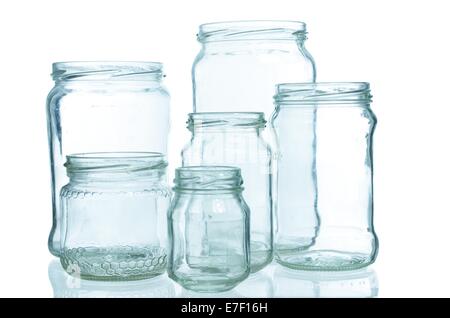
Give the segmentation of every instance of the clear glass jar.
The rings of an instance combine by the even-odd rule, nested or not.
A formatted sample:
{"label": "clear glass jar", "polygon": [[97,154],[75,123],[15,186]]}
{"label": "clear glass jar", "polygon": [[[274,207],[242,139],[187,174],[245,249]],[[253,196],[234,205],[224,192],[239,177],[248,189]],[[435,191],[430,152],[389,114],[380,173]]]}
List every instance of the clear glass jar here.
{"label": "clear glass jar", "polygon": [[278,93],[275,97],[276,109],[273,118],[273,125],[276,132],[281,157],[278,161],[278,196],[277,225],[275,237],[275,257],[280,264],[296,269],[313,270],[348,270],[364,267],[374,262],[378,248],[378,241],[373,228],[372,161],[372,138],[377,119],[370,108],[371,97],[369,83],[323,83],[305,84],[278,84]]}
{"label": "clear glass jar", "polygon": [[249,242],[249,209],[242,196],[242,180],[239,168],[234,167],[208,166],[186,167],[176,169],[174,195],[169,212],[169,252],[168,271],[169,277],[181,284],[184,288],[198,292],[212,292],[225,291],[231,289],[248,276],[250,271]]}
{"label": "clear glass jar", "polygon": [[53,208],[53,223],[48,242],[50,252],[58,256],[60,252],[60,209],[58,197],[61,189],[68,181],[63,164],[67,155],[78,153],[105,152],[154,152],[167,153],[167,138],[169,127],[169,95],[161,83],[162,76],[162,64],[154,62],[62,62],[53,64],[53,78],[56,84],[48,95],[47,104],[48,130],[51,165]]}
{"label": "clear glass jar", "polygon": [[182,166],[222,165],[239,167],[245,184],[245,200],[250,209],[250,233],[251,271],[256,272],[271,262],[273,257],[272,204],[271,169],[271,151],[261,135],[266,123],[263,113],[230,113],[222,112],[218,113],[189,113],[188,128],[192,134],[191,142],[182,150]]}
{"label": "clear glass jar", "polygon": [[194,105],[194,112],[242,112],[263,112],[268,119],[273,111],[272,97],[275,92],[275,84],[290,82],[314,82],[316,75],[314,61],[305,47],[306,33],[306,23],[295,21],[234,21],[232,22],[219,22],[200,25],[197,37],[202,47],[194,62],[192,70]]}
{"label": "clear glass jar", "polygon": [[62,249],[60,259],[63,267],[69,274],[76,274],[83,279],[102,280],[132,280],[148,278],[165,272],[167,260],[166,248],[167,234],[167,213],[170,202],[170,192],[165,180],[166,161],[161,153],[122,153],[100,153],[78,154],[67,156],[66,167],[70,182],[61,189],[60,197],[62,210],[61,227]]}

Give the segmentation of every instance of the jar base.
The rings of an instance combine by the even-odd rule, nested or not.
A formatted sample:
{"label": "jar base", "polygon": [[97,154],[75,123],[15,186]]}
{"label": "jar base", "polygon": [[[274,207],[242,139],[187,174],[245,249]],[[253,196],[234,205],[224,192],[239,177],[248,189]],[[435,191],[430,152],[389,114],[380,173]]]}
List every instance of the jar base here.
{"label": "jar base", "polygon": [[291,269],[315,271],[342,271],[353,270],[365,267],[373,263],[373,259],[371,255],[359,253],[353,253],[328,250],[315,250],[313,251],[308,251],[298,252],[294,254],[288,254],[276,255],[276,261],[280,264]]}
{"label": "jar base", "polygon": [[73,276],[88,280],[113,281],[118,281],[139,280],[154,277],[164,273],[166,268],[167,256],[165,250],[159,247],[153,247],[149,246],[143,247],[138,247],[125,246],[121,247],[110,247],[106,248],[88,247],[82,247],[64,250],[60,259],[62,265],[66,272]]}
{"label": "jar base", "polygon": [[198,279],[189,277],[190,278],[182,278],[169,274],[169,277],[178,283],[184,288],[188,290],[200,293],[212,293],[229,291],[235,287],[249,275],[245,275],[245,277],[240,277],[236,279],[222,278],[214,279],[210,278],[200,277]]}

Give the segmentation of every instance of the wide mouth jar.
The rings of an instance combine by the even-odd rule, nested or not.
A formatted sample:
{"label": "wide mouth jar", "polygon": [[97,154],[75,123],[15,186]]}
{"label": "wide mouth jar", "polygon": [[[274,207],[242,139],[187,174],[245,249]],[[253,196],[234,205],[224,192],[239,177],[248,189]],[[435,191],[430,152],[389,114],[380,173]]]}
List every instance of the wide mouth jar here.
{"label": "wide mouth jar", "polygon": [[61,81],[160,81],[163,76],[162,63],[156,62],[121,61],[71,61],[69,62],[59,62],[53,63],[53,69],[52,76],[54,80],[58,82]]}
{"label": "wide mouth jar", "polygon": [[243,182],[240,168],[229,166],[188,166],[184,167],[176,168],[174,184],[175,182],[174,191],[177,192],[196,192],[206,194],[206,193],[229,192],[241,192],[243,189]]}
{"label": "wide mouth jar", "polygon": [[266,121],[264,118],[264,113],[260,112],[199,112],[195,113],[190,113],[188,116],[187,127],[190,131],[206,129],[225,128],[243,129],[246,128],[257,128],[262,129],[266,126]]}
{"label": "wide mouth jar", "polygon": [[200,25],[197,37],[198,41],[202,43],[221,41],[237,41],[242,40],[246,41],[251,40],[285,40],[306,39],[306,24],[302,22],[298,21],[268,20],[247,20],[243,21],[231,21],[207,23]]}
{"label": "wide mouth jar", "polygon": [[65,165],[67,173],[71,181],[79,181],[112,182],[130,181],[130,182],[142,180],[158,179],[164,175],[167,164],[166,158],[163,154],[155,152],[98,152],[94,153],[84,153],[68,155]]}
{"label": "wide mouth jar", "polygon": [[276,87],[277,93],[274,97],[275,104],[279,106],[329,106],[333,105],[358,106],[369,106],[371,102],[372,97],[369,83],[365,82],[323,82],[319,83],[290,83],[278,84]]}

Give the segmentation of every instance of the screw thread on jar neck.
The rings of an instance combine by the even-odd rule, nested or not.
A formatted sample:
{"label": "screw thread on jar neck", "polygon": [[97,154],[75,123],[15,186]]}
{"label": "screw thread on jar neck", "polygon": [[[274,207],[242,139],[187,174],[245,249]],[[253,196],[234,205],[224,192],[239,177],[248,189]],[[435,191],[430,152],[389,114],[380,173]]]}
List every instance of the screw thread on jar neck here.
{"label": "screw thread on jar neck", "polygon": [[273,97],[277,106],[296,107],[312,107],[337,106],[356,106],[369,107],[371,102],[372,97],[369,83],[363,82],[324,82],[320,83],[286,83],[277,85],[277,94]]}
{"label": "screw thread on jar neck", "polygon": [[67,174],[71,181],[80,182],[84,181],[107,182],[119,182],[128,180],[132,181],[147,180],[159,180],[165,176],[167,162],[163,154],[154,152],[105,152],[101,153],[86,153],[69,155],[65,164]]}
{"label": "screw thread on jar neck", "polygon": [[123,82],[121,81],[133,82],[154,81],[159,82],[163,77],[162,64],[158,62],[139,62],[107,61],[88,61],[84,62],[58,62],[53,64],[53,69],[52,76],[55,82],[75,81],[79,82],[84,81],[108,81]]}
{"label": "screw thread on jar neck", "polygon": [[179,192],[196,192],[200,193],[231,192],[241,192],[243,189],[243,180],[242,180],[240,168],[227,166],[187,166],[187,167],[176,168],[174,184],[175,183],[174,191]]}
{"label": "screw thread on jar neck", "polygon": [[213,42],[236,41],[246,41],[261,40],[265,41],[272,40],[300,40],[302,41],[306,39],[306,24],[299,21],[277,21],[251,20],[249,21],[239,21],[217,22],[204,24],[199,27],[199,32],[197,36],[198,41],[204,44]]}
{"label": "screw thread on jar neck", "polygon": [[236,130],[263,130],[267,122],[264,118],[264,113],[260,112],[200,112],[198,113],[190,113],[188,116],[187,127],[191,132],[198,131],[221,131],[229,129]]}

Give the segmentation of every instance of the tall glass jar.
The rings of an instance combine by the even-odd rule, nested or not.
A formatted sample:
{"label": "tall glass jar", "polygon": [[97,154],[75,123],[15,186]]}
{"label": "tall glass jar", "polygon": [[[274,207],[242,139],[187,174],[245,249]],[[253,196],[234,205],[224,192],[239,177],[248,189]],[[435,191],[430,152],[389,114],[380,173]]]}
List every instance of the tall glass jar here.
{"label": "tall glass jar", "polygon": [[240,167],[245,186],[245,199],[250,209],[250,233],[251,271],[256,272],[271,262],[273,257],[272,248],[273,244],[272,217],[271,157],[271,150],[262,137],[261,133],[265,126],[264,114],[260,112],[250,113],[229,113],[222,112],[218,113],[190,113],[188,121],[188,128],[192,133],[191,142],[182,150],[182,166],[205,165],[224,165]]}
{"label": "tall glass jar", "polygon": [[48,242],[51,253],[58,256],[60,252],[60,217],[61,213],[58,197],[62,187],[69,181],[65,173],[64,163],[67,155],[78,153],[103,152],[159,152],[165,154],[167,150],[167,138],[169,126],[169,95],[161,83],[162,76],[162,64],[153,62],[62,62],[53,64],[53,78],[56,84],[49,94],[47,101],[48,130],[51,165],[53,208],[53,223]]}
{"label": "tall glass jar", "polygon": [[[278,262],[290,268],[309,270],[346,270],[364,267],[374,262],[378,247],[378,241],[373,228],[372,161],[372,137],[376,123],[376,118],[370,108],[371,97],[369,83],[321,83],[313,84],[278,84],[278,93],[275,97],[276,107],[273,119],[281,156],[278,161],[278,214],[275,241],[275,256]],[[307,170],[303,164],[309,160],[310,164]]]}
{"label": "tall glass jar", "polygon": [[118,153],[99,153],[77,154],[67,156],[66,167],[70,182],[62,188],[60,195],[62,212],[61,223],[61,239],[62,249],[60,259],[65,270],[74,275],[78,275],[82,278],[96,280],[131,280],[147,278],[161,274],[165,272],[167,260],[166,248],[167,230],[167,213],[170,202],[170,193],[165,180],[165,172],[167,164],[163,155],[159,153],[137,153],[122,152]]}
{"label": "tall glass jar", "polygon": [[249,209],[242,196],[242,180],[239,168],[220,166],[181,167],[176,170],[174,194],[168,216],[169,232],[169,252],[168,275],[187,289],[199,292],[210,292],[225,291],[231,289],[248,276],[250,271],[249,242]]}

